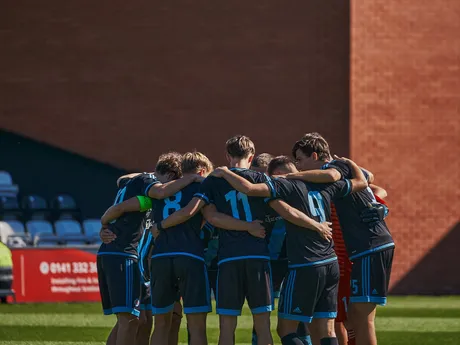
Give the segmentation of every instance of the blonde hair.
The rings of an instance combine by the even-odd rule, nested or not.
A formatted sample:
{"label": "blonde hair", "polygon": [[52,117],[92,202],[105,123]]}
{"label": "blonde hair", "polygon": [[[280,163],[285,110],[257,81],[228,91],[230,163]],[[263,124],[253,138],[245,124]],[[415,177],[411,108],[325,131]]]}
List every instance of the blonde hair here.
{"label": "blonde hair", "polygon": [[213,169],[213,165],[211,161],[204,154],[196,151],[192,152],[185,153],[182,157],[182,173],[197,173],[199,170],[204,169],[208,172],[211,172]]}

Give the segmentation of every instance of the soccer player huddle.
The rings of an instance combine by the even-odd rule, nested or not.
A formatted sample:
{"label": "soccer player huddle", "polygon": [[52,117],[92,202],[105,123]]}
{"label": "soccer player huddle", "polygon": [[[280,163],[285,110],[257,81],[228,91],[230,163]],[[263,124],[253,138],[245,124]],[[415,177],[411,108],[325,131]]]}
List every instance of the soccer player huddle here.
{"label": "soccer player huddle", "polygon": [[120,177],[115,202],[102,216],[101,245],[97,258],[99,282],[104,314],[116,314],[117,322],[107,340],[108,345],[146,344],[177,345],[182,312],[186,315],[189,345],[207,344],[206,326],[207,314],[212,311],[211,294],[215,296],[217,313],[219,317],[219,345],[235,344],[235,332],[245,299],[253,315],[253,343],[260,345],[274,344],[270,328],[270,314],[275,309],[274,298],[279,295],[277,332],[282,344],[345,345],[377,345],[374,324],[376,305],[385,305],[393,259],[394,243],[384,220],[388,213],[384,200],[387,192],[373,184],[373,174],[346,158],[332,157],[326,140],[319,133],[308,133],[293,144],[292,157],[263,154],[255,158],[255,145],[248,137],[239,135],[226,141],[226,156],[229,167],[215,168],[203,153],[190,152],[183,155],[173,152],[161,155],[153,173],[134,173]]}

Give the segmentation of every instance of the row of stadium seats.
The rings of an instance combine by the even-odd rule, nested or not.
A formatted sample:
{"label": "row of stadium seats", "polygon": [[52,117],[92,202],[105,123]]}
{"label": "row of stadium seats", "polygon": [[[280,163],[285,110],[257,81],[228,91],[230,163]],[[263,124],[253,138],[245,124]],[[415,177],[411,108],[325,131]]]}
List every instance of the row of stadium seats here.
{"label": "row of stadium seats", "polygon": [[21,203],[18,202],[17,196],[0,196],[0,219],[7,220],[19,220],[23,221],[34,220],[42,220],[55,221],[61,219],[80,219],[81,215],[80,211],[77,206],[75,200],[69,195],[62,194],[64,195],[57,195],[49,204],[43,197],[36,195],[30,195],[23,197]]}
{"label": "row of stadium seats", "polygon": [[0,171],[0,241],[11,247],[35,246],[90,245],[101,244],[98,234],[100,229],[100,222],[97,218],[84,220],[75,200],[72,196],[64,194],[58,195],[48,202],[45,198],[38,195],[28,195],[18,199],[19,187],[13,183],[11,175],[5,171]]}
{"label": "row of stadium seats", "polygon": [[0,221],[0,240],[11,247],[18,247],[26,245],[40,246],[41,245],[79,245],[100,244],[99,234],[100,226],[100,221],[97,219],[89,219],[81,223],[74,220],[58,220],[53,224],[45,220],[31,220],[25,223],[15,220]]}
{"label": "row of stadium seats", "polygon": [[0,220],[7,221],[16,221],[18,225],[21,222],[27,222],[32,220],[39,221],[37,220],[52,222],[68,219],[81,220],[81,213],[74,199],[69,195],[64,194],[58,195],[49,202],[43,197],[36,195],[23,196],[20,203],[18,197],[19,189],[17,185],[14,185],[10,174],[4,171],[0,171]]}

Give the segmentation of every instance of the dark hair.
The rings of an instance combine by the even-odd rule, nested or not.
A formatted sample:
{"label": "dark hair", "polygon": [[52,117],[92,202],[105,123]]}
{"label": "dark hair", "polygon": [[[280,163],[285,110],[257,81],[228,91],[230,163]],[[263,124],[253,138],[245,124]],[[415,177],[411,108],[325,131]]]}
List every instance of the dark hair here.
{"label": "dark hair", "polygon": [[170,152],[160,155],[155,169],[156,172],[162,175],[171,174],[173,179],[177,179],[182,177],[182,171],[181,167],[182,161],[182,155],[177,152]]}
{"label": "dark hair", "polygon": [[295,167],[295,165],[291,158],[287,156],[282,155],[276,157],[271,160],[268,166],[267,173],[270,175],[272,175],[274,171],[280,167],[290,165],[288,164],[293,164]]}
{"label": "dark hair", "polygon": [[294,145],[292,149],[292,154],[295,159],[296,157],[296,153],[299,149],[309,158],[314,152],[318,154],[318,158],[321,160],[327,160],[331,156],[329,146],[326,140],[319,133],[313,132],[304,135],[301,140],[297,141]]}
{"label": "dark hair", "polygon": [[252,154],[255,154],[255,148],[254,144],[249,137],[241,135],[237,135],[227,140],[226,144],[226,148],[227,152],[231,157],[240,158],[245,158]]}
{"label": "dark hair", "polygon": [[182,173],[197,173],[201,169],[205,169],[209,174],[213,169],[213,164],[205,155],[200,152],[195,151],[193,152],[189,152],[184,154],[182,158]]}
{"label": "dark hair", "polygon": [[254,158],[251,165],[254,167],[263,168],[267,168],[270,162],[274,157],[274,156],[268,153],[261,153]]}

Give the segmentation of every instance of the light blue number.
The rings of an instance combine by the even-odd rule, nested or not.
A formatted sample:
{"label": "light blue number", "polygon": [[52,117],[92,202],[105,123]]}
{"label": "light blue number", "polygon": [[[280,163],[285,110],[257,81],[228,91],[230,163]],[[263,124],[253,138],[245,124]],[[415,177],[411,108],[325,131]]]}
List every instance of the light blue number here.
{"label": "light blue number", "polygon": [[166,198],[164,199],[165,205],[163,211],[163,219],[166,219],[170,214],[170,210],[174,210],[174,212],[180,210],[181,208],[180,204],[178,203],[181,201],[182,197],[182,192],[179,192],[174,195],[174,200],[171,200],[171,197]]}
{"label": "light blue number", "polygon": [[[321,223],[326,221],[326,219],[323,200],[321,193],[317,191],[312,191],[308,193],[308,197],[309,207],[312,214],[313,215],[319,217]],[[316,205],[315,205],[314,200],[316,200],[317,207]]]}
{"label": "light blue number", "polygon": [[351,280],[352,294],[354,295],[358,294],[358,283],[357,285],[358,281],[356,280]]}
{"label": "light blue number", "polygon": [[119,190],[118,191],[113,205],[115,205],[121,203],[124,199],[124,198],[126,191],[126,187],[123,188]]}
{"label": "light blue number", "polygon": [[238,193],[234,190],[229,192],[225,195],[226,202],[230,202],[230,203],[232,211],[233,217],[239,219],[240,219],[240,217],[238,209],[237,202],[240,201],[242,202],[245,215],[246,221],[251,222],[252,220],[252,215],[247,195],[243,193],[239,192]]}

